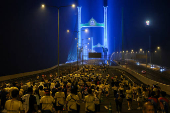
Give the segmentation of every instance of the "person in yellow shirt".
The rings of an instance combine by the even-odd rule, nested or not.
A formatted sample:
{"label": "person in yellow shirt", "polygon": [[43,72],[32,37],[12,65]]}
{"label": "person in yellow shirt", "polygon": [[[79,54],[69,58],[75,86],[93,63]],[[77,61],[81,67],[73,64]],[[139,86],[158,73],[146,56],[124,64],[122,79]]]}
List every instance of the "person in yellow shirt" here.
{"label": "person in yellow shirt", "polygon": [[59,112],[57,113],[62,113],[65,100],[65,96],[64,92],[60,91],[63,89],[59,88],[58,87],[58,92],[56,92],[54,97],[56,101],[56,108],[55,106],[56,110],[57,111]]}
{"label": "person in yellow shirt", "polygon": [[51,96],[50,95],[50,90],[47,89],[45,92],[46,94],[46,96],[43,96],[40,100],[40,104],[42,111],[42,113],[52,113],[53,109],[53,104],[55,103],[55,99]]}
{"label": "person in yellow shirt", "polygon": [[67,103],[68,107],[68,113],[77,113],[77,101],[79,101],[79,98],[76,94],[76,89],[72,88],[71,90],[71,94],[67,96],[66,101],[68,104]]}
{"label": "person in yellow shirt", "polygon": [[15,89],[13,91],[12,89],[11,96],[12,94],[12,99],[11,100],[7,100],[5,104],[5,108],[7,111],[7,113],[24,113],[22,102],[17,100],[17,99],[19,96],[19,90]]}
{"label": "person in yellow shirt", "polygon": [[93,94],[92,95],[92,90],[90,89],[88,90],[88,94],[89,95],[85,96],[85,103],[86,101],[85,107],[86,113],[94,113],[95,111],[95,102],[94,104],[95,98]]}

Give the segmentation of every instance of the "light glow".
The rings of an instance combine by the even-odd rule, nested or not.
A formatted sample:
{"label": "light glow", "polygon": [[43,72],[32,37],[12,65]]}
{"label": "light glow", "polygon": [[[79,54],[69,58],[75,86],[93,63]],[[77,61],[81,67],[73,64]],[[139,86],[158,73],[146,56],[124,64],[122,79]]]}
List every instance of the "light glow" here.
{"label": "light glow", "polygon": [[158,45],[157,49],[160,50],[160,47]]}
{"label": "light glow", "polygon": [[75,4],[72,4],[72,7],[75,8]]}
{"label": "light glow", "polygon": [[142,49],[139,50],[142,51]]}
{"label": "light glow", "polygon": [[151,68],[154,68],[154,65],[151,65]]}
{"label": "light glow", "polygon": [[85,29],[85,32],[88,32],[88,29]]}
{"label": "light glow", "polygon": [[149,27],[150,22],[148,19],[146,22],[147,27],[148,25]]}
{"label": "light glow", "polygon": [[67,34],[68,33],[71,31],[67,30]]}
{"label": "light glow", "polygon": [[44,8],[45,6],[43,3],[41,7]]}

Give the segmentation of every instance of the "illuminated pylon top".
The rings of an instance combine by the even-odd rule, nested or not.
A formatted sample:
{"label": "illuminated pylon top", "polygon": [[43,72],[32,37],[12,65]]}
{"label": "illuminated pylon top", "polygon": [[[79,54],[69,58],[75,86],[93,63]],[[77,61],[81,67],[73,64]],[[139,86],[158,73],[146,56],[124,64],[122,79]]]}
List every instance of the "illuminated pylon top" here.
{"label": "illuminated pylon top", "polygon": [[[79,45],[78,45],[80,48],[81,44],[81,28],[86,27],[103,27],[104,29],[104,38],[103,36],[104,40],[104,44],[102,45],[101,46],[101,47],[108,48],[107,39],[107,6],[104,6],[104,22],[102,23],[97,23],[97,21],[93,18],[90,19],[88,23],[84,23],[84,25],[81,21],[81,8],[83,7],[77,7],[78,9],[78,32],[79,30],[78,35],[78,41]],[[94,46],[94,47],[98,47],[96,46],[98,45]]]}
{"label": "illuminated pylon top", "polygon": [[84,27],[104,27],[104,23],[97,23],[95,19],[91,18],[89,22],[84,24],[81,24],[81,28]]}

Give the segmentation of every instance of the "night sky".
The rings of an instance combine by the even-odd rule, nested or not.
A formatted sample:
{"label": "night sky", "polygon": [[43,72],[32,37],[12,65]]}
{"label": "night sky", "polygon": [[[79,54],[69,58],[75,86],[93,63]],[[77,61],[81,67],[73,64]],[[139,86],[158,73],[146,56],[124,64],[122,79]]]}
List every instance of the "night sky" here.
{"label": "night sky", "polygon": [[[124,10],[124,46],[125,50],[131,50],[138,51],[140,47],[146,50],[149,48],[149,33],[151,37],[151,50],[154,51],[158,45],[161,47],[162,55],[162,61],[164,66],[170,67],[170,59],[169,61],[170,53],[169,49],[170,37],[170,15],[169,4],[168,0],[104,0],[44,0],[1,0],[0,9],[0,14],[1,19],[0,24],[1,28],[0,32],[1,44],[1,56],[0,54],[1,67],[0,76],[19,73],[33,71],[48,68],[53,66],[57,64],[57,9],[51,7],[41,8],[41,4],[60,6],[75,4],[82,7],[82,23],[86,23],[93,17],[97,22],[101,23],[104,21],[103,14],[103,6],[108,4],[108,37],[109,53],[120,51],[122,46],[121,43],[121,28],[122,6]],[[60,9],[60,63],[65,63],[67,59],[70,48],[76,43],[75,39],[78,35],[73,31],[77,29],[77,8],[67,7]],[[89,28],[88,34],[82,33],[82,38],[94,37],[94,44],[100,43],[103,44],[103,28]],[[148,28],[145,23],[146,20],[150,20],[150,25]],[[67,29],[69,29],[71,33],[66,33]]]}

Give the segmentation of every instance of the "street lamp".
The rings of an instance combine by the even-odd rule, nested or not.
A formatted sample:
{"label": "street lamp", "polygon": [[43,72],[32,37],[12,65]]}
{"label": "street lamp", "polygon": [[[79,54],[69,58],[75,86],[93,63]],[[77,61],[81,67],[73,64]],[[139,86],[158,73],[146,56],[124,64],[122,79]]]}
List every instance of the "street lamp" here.
{"label": "street lamp", "polygon": [[146,22],[147,27],[148,25],[149,27],[150,22],[148,19]]}
{"label": "street lamp", "polygon": [[87,33],[88,31],[88,29],[83,30]]}
{"label": "street lamp", "polygon": [[92,45],[92,51],[93,53],[93,37],[87,39],[92,41],[92,43],[91,41]]}
{"label": "street lamp", "polygon": [[75,4],[72,4],[72,7],[75,8]]}
{"label": "street lamp", "polygon": [[159,45],[157,48],[157,50],[159,53],[160,60],[160,64],[162,67],[162,62],[161,53],[161,49]]}
{"label": "street lamp", "polygon": [[60,54],[59,49],[59,9],[62,7],[68,7],[72,6],[74,9],[75,5],[74,4],[65,6],[58,6],[60,7],[47,5],[42,4],[41,7],[44,8],[47,6],[48,7],[53,7],[58,9],[58,77],[59,75],[59,52]]}
{"label": "street lamp", "polygon": [[40,6],[43,8],[46,6],[43,4]]}
{"label": "street lamp", "polygon": [[151,52],[148,52],[150,57],[150,64],[151,62],[151,55],[152,57],[151,50],[151,43],[150,30],[150,26],[149,28],[150,24],[150,21],[148,19],[146,22],[147,29],[148,27],[149,35],[149,51]]}
{"label": "street lamp", "polygon": [[160,47],[158,45],[157,49],[160,50]]}

